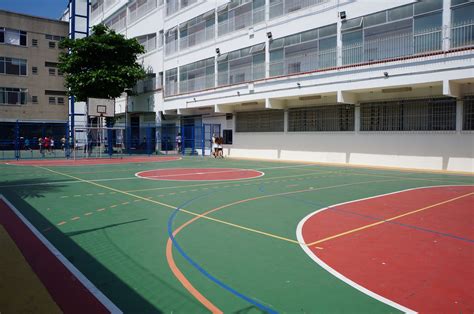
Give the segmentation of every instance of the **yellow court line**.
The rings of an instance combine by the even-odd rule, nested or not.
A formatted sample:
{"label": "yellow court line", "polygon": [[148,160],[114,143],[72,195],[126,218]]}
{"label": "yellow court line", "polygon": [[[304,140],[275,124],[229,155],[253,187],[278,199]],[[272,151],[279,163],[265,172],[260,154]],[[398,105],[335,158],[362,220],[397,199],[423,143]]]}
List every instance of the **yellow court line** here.
{"label": "yellow court line", "polygon": [[406,213],[387,219],[374,223],[360,227],[344,232],[312,242],[313,243],[305,244],[308,246],[312,246],[326,241],[344,236],[350,234],[363,230],[382,224],[388,222],[413,214],[418,212],[454,201],[474,194],[474,192],[470,192],[470,193],[463,195],[441,202],[434,204],[415,210]]}
{"label": "yellow court line", "polygon": [[[218,219],[192,212],[183,208],[179,208],[178,210],[193,216],[205,219],[234,227],[240,229],[263,235],[273,238],[296,244],[300,244],[298,241],[273,234],[250,228]],[[58,174],[72,178],[90,184],[135,198],[157,204],[175,210],[177,207],[127,192],[113,188],[94,182],[79,178],[37,165],[36,167]],[[262,196],[255,199],[260,199],[278,196],[307,192],[313,192],[319,190],[362,184],[367,183],[374,183],[392,181],[397,181],[395,180],[376,180],[372,181],[349,183],[325,187],[316,188],[312,188],[296,191],[286,192]]]}

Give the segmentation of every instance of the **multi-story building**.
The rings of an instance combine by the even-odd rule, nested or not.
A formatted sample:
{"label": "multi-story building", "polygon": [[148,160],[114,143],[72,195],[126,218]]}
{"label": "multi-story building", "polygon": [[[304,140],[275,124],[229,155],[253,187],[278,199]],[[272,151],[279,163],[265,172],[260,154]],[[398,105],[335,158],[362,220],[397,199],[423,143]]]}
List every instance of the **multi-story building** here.
{"label": "multi-story building", "polygon": [[[68,23],[0,10],[0,141],[8,150],[11,140],[19,136],[31,139],[46,136],[57,136],[58,141],[65,134],[68,117],[68,100],[62,74],[58,68],[58,58],[60,51],[58,45],[60,40],[68,36]],[[21,121],[19,125],[16,121]]]}
{"label": "multi-story building", "polygon": [[144,138],[144,124],[157,124],[157,145],[175,137],[167,131],[176,126],[195,147],[206,148],[211,133],[218,132],[226,138],[225,150],[228,156],[444,170],[474,171],[474,156],[472,131],[474,127],[474,3],[469,0],[387,0],[383,1],[355,0],[215,0],[92,0],[90,24],[104,23],[118,32],[138,39],[147,50],[139,59],[149,73],[149,78],[136,86],[137,95],[116,100],[117,121],[137,127],[133,137]]}

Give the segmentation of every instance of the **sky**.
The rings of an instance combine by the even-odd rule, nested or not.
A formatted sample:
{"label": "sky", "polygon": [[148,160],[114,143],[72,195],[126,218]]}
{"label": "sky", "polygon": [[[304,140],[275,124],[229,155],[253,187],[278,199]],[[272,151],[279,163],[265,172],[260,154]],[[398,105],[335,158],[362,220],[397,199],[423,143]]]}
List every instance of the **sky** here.
{"label": "sky", "polygon": [[69,0],[0,0],[0,10],[4,10],[31,15],[53,19],[59,19],[64,11],[67,7]]}

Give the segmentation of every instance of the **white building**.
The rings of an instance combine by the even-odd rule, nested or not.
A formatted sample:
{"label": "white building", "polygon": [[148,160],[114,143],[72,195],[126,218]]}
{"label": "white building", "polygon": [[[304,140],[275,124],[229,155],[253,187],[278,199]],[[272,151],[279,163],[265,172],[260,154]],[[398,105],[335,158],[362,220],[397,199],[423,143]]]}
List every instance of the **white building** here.
{"label": "white building", "polygon": [[145,46],[147,52],[139,58],[151,76],[136,87],[138,95],[117,100],[116,111],[122,122],[137,128],[133,137],[143,138],[145,125],[169,126],[169,132],[158,126],[157,148],[165,151],[166,140],[174,142],[174,126],[178,126],[185,139],[201,140],[207,148],[211,132],[219,132],[226,139],[225,151],[228,156],[332,163],[474,172],[474,25],[474,2],[470,0],[236,0],[230,1],[172,0],[91,0],[90,25],[103,23],[130,38],[135,37]]}

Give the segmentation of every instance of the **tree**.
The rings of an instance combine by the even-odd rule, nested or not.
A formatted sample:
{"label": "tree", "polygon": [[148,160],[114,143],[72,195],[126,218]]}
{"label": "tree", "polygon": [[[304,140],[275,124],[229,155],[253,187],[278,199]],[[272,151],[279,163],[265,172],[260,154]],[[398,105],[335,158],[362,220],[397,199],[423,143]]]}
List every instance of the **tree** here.
{"label": "tree", "polygon": [[88,97],[99,98],[117,98],[127,89],[132,88],[137,82],[145,76],[145,72],[141,65],[137,63],[137,55],[145,52],[144,48],[140,45],[136,39],[126,39],[123,35],[119,34],[102,24],[92,27],[92,34],[87,37],[79,39],[66,39],[61,42],[60,47],[68,49],[68,52],[61,53],[59,59],[59,68],[65,75],[66,86],[69,90],[69,94],[75,97],[76,101],[86,101]]}

